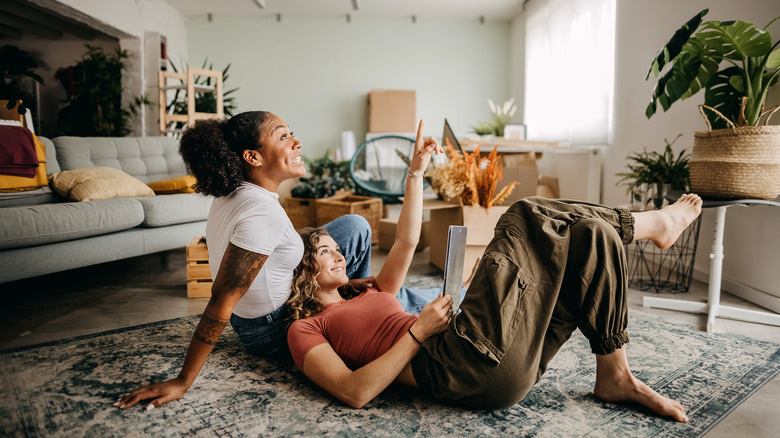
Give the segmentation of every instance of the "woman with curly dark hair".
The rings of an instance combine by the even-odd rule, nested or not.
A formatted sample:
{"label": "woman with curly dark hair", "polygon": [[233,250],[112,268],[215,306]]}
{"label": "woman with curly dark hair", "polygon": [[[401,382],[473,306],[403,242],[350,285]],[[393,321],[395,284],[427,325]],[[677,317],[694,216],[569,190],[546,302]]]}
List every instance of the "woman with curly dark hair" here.
{"label": "woman with curly dark hair", "polygon": [[[122,397],[114,406],[127,409],[142,400],[153,399],[146,409],[152,409],[182,397],[192,384],[229,321],[246,350],[253,355],[269,358],[290,357],[286,339],[286,301],[290,294],[293,270],[299,264],[303,251],[302,241],[279,202],[278,186],[287,179],[304,176],[305,171],[301,156],[301,144],[284,121],[274,114],[262,111],[240,113],[228,120],[202,120],[184,132],[179,151],[196,179],[195,191],[214,197],[207,221],[207,238],[209,249],[209,261],[213,282],[211,296],[193,336],[181,371],[176,378],[137,389]],[[364,218],[356,215],[347,215],[324,225],[347,250],[347,276],[361,279],[369,276],[371,243],[370,226]]]}
{"label": "woman with curly dark hair", "polygon": [[[685,194],[676,203],[661,210],[636,213],[603,206],[533,197],[518,201],[499,219],[493,240],[488,245],[457,314],[452,316],[452,297],[441,296],[425,306],[419,316],[405,313],[395,298],[408,270],[421,228],[422,181],[408,177],[395,240],[384,265],[367,290],[357,293],[343,287],[349,281],[344,273],[345,261],[335,240],[322,229],[301,229],[305,249],[288,304],[292,321],[287,340],[296,366],[315,383],[349,406],[361,408],[394,382],[418,388],[437,399],[480,409],[501,409],[519,402],[542,375],[551,359],[576,328],[588,338],[596,360],[595,395],[608,402],[638,403],[680,422],[688,421],[683,407],[677,402],[659,394],[631,374],[624,347],[628,340],[626,266],[623,243],[648,238],[660,248],[669,248],[685,228],[700,214],[702,201],[697,195]],[[421,139],[419,133],[409,174],[421,172],[435,144]]]}

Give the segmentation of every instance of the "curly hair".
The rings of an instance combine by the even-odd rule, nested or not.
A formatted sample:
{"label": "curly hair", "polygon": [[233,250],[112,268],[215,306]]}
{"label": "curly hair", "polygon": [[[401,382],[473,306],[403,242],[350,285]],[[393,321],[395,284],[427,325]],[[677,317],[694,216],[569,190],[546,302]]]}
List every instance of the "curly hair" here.
{"label": "curly hair", "polygon": [[197,181],[194,187],[197,192],[217,197],[229,195],[248,177],[243,157],[244,150],[261,148],[260,138],[262,125],[270,113],[263,111],[254,111],[241,113],[227,120],[208,119],[199,121],[185,131],[180,141],[179,152]]}
{"label": "curly hair", "polygon": [[[314,316],[321,312],[323,308],[322,302],[316,298],[315,293],[320,287],[316,280],[320,270],[320,266],[316,259],[317,246],[321,238],[330,234],[323,228],[313,228],[309,227],[299,230],[299,234],[303,240],[304,248],[302,260],[293,272],[293,282],[290,296],[286,303],[289,315],[288,324],[296,320]],[[350,283],[339,288],[340,295],[345,299],[356,297],[359,293]]]}

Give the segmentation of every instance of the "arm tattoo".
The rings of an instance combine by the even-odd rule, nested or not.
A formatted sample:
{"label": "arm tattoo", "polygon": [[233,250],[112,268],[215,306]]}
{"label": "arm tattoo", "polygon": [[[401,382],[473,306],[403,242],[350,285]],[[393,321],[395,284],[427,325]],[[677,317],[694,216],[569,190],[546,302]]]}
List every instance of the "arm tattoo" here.
{"label": "arm tattoo", "polygon": [[224,265],[225,271],[225,286],[228,292],[232,295],[239,293],[244,294],[249,287],[269,256],[244,250],[229,243],[228,249],[225,255]]}
{"label": "arm tattoo", "polygon": [[208,345],[215,345],[224,329],[229,321],[218,317],[208,312],[204,312],[196,329],[194,334],[194,338]]}

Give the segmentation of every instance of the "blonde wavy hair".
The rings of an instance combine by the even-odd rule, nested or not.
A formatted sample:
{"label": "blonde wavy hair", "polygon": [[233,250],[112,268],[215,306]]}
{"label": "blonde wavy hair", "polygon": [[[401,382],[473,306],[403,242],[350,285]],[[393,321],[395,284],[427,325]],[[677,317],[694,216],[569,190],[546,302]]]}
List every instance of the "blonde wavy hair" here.
{"label": "blonde wavy hair", "polygon": [[[322,236],[330,236],[324,228],[304,228],[298,231],[304,243],[304,248],[302,260],[294,270],[290,297],[286,303],[289,315],[289,324],[296,320],[314,316],[322,311],[323,305],[320,300],[316,298],[315,293],[320,287],[316,280],[320,270],[320,266],[316,259],[317,246]],[[360,293],[352,285],[348,284],[339,288],[339,294],[346,300],[356,296]]]}

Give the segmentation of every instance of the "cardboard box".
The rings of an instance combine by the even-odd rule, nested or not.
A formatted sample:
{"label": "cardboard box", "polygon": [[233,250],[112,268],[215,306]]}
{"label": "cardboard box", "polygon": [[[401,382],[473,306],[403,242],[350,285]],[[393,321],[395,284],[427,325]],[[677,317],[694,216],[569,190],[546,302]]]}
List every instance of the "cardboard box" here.
{"label": "cardboard box", "polygon": [[429,205],[430,211],[429,240],[430,244],[430,263],[443,270],[445,261],[447,237],[449,225],[464,225],[468,228],[466,242],[466,254],[464,259],[463,280],[467,279],[471,273],[477,260],[483,253],[487,245],[493,238],[495,225],[500,217],[509,207],[505,206],[495,206],[489,209],[479,206],[442,205],[443,204]]}
{"label": "cardboard box", "polygon": [[499,193],[501,189],[514,181],[518,181],[519,183],[501,205],[507,206],[525,197],[537,195],[537,188],[539,177],[535,155],[532,153],[514,153],[501,155],[503,179],[497,183],[495,193]]}
{"label": "cardboard box", "polygon": [[368,93],[368,132],[416,132],[416,94],[414,90],[389,90],[375,89]]}
{"label": "cardboard box", "polygon": [[555,199],[560,197],[559,185],[557,177],[543,176],[540,175],[537,186],[537,196]]}
{"label": "cardboard box", "polygon": [[[395,241],[397,224],[397,218],[384,218],[379,220],[379,249],[389,251]],[[420,237],[415,252],[421,251],[427,247],[429,238],[428,239],[430,221],[423,221],[422,223]]]}

